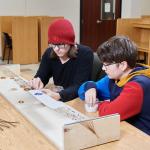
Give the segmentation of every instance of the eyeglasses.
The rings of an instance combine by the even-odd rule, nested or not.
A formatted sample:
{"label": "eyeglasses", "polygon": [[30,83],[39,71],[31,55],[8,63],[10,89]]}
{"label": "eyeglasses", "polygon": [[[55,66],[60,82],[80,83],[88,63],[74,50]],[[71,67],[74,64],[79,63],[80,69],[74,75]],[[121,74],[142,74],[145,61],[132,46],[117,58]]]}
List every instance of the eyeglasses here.
{"label": "eyeglasses", "polygon": [[48,44],[49,47],[53,49],[55,49],[57,46],[58,49],[62,49],[66,48],[66,44]]}
{"label": "eyeglasses", "polygon": [[110,66],[114,64],[119,64],[115,62],[113,63],[103,64],[103,67],[106,69]]}

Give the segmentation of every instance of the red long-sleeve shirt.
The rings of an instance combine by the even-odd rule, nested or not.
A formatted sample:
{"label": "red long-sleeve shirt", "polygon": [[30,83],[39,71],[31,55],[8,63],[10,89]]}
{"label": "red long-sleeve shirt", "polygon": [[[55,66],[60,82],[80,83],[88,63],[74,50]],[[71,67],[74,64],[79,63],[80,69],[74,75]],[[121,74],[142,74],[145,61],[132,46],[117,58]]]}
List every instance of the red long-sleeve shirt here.
{"label": "red long-sleeve shirt", "polygon": [[121,120],[124,120],[133,116],[137,114],[141,111],[143,100],[143,90],[141,86],[141,85],[136,82],[132,81],[133,82],[128,82],[124,87],[122,91],[118,97],[112,101],[103,101],[99,106],[99,115],[102,116],[111,114],[118,113],[120,114]]}

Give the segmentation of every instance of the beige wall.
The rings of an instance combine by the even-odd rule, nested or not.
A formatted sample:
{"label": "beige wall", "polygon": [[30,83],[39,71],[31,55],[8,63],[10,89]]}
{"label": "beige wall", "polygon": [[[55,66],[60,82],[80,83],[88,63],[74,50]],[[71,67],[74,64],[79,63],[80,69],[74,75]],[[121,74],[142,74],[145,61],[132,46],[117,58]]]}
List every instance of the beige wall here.
{"label": "beige wall", "polygon": [[150,15],[150,0],[122,0],[122,18],[137,18],[143,15]]}
{"label": "beige wall", "polygon": [[79,21],[80,9],[80,0],[0,0],[0,15],[8,16],[12,15],[17,16],[33,16],[31,15],[38,16],[42,15],[44,16],[48,15],[49,16],[63,16],[68,19],[71,20],[74,26],[76,35],[76,41],[79,42],[79,31],[80,25]]}
{"label": "beige wall", "polygon": [[[71,20],[74,26],[76,35],[76,42],[78,42],[81,40],[79,39],[80,33],[80,0],[0,0],[0,15],[8,16],[12,15],[17,16],[31,16],[33,15],[38,16],[42,15],[57,16],[63,16],[68,19]],[[139,17],[142,15],[150,15],[150,0],[122,0],[122,17],[125,18]]]}
{"label": "beige wall", "polygon": [[[47,16],[63,16],[68,19],[72,22],[75,30],[76,38],[76,42],[79,42],[80,24],[80,0],[0,0],[0,16],[42,16],[40,15]],[[0,58],[1,56],[1,49],[0,51]]]}

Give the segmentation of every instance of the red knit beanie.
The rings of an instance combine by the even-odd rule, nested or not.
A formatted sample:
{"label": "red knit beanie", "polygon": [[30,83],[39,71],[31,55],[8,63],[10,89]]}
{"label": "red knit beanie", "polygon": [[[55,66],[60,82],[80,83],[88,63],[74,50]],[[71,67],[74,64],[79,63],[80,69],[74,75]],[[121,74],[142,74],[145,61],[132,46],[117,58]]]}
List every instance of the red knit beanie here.
{"label": "red knit beanie", "polygon": [[55,21],[49,26],[48,33],[48,43],[57,44],[69,44],[74,45],[75,41],[75,35],[73,27],[70,21],[66,19],[59,19]]}

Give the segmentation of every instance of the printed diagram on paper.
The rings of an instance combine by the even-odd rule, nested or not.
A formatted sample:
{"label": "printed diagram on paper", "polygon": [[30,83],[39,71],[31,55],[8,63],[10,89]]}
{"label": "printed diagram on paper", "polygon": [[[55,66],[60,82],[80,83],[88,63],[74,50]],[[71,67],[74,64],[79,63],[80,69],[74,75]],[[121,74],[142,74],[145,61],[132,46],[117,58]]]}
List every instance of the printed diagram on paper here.
{"label": "printed diagram on paper", "polygon": [[[5,97],[9,100],[10,99],[14,97],[17,98],[17,91],[23,93],[21,97],[19,93],[18,103],[26,105],[25,104],[26,102],[29,103],[29,100],[24,100],[24,96],[23,95],[26,95],[30,93],[36,100],[33,104],[37,104],[39,102],[43,104],[43,107],[46,107],[45,106],[53,110],[65,118],[67,118],[71,121],[69,122],[75,121],[79,121],[83,120],[88,119],[87,117],[71,107],[60,101],[57,101],[53,99],[47,95],[42,92],[38,90],[32,90],[27,83],[27,80],[23,79],[22,77],[17,75],[8,69],[4,67],[2,67],[0,75],[0,83],[4,86],[0,86],[0,91],[4,97]],[[10,94],[5,95],[5,94],[8,90]],[[9,99],[9,95],[11,95],[11,96]]]}
{"label": "printed diagram on paper", "polygon": [[[7,100],[26,118],[46,137],[60,150],[71,150],[82,149],[93,146],[112,141],[118,140],[120,136],[120,132],[119,128],[120,124],[120,120],[119,115],[117,115],[99,118],[89,118],[61,101],[57,101],[53,99],[44,93],[39,90],[33,90],[27,83],[27,81],[20,76],[14,73],[7,68],[0,66],[0,94]],[[7,118],[3,118],[6,120],[1,120],[1,125],[10,126],[15,127],[19,122],[16,122],[7,121]],[[80,135],[82,142],[77,140]],[[2,126],[0,126],[0,130],[3,130]],[[19,124],[23,123],[20,120]],[[110,130],[112,132],[106,132]]]}
{"label": "printed diagram on paper", "polygon": [[6,99],[21,113],[36,127],[60,149],[64,148],[63,147],[63,128],[65,124],[73,123],[79,121],[88,119],[88,117],[87,117],[71,107],[60,101],[57,101],[51,98],[47,95],[37,90],[32,90],[27,83],[27,81],[21,77],[22,76],[17,75],[8,69],[4,67],[0,67],[0,94]]}

